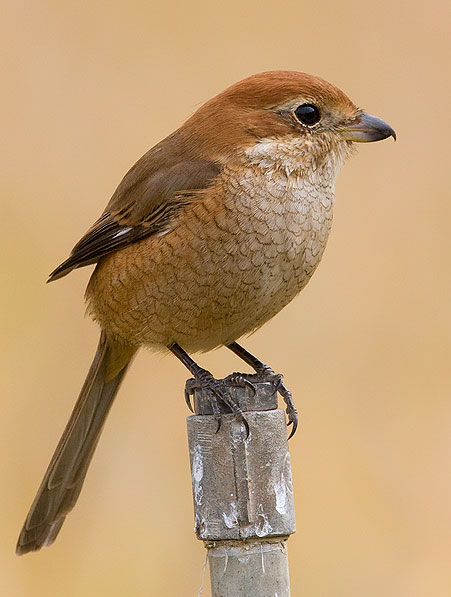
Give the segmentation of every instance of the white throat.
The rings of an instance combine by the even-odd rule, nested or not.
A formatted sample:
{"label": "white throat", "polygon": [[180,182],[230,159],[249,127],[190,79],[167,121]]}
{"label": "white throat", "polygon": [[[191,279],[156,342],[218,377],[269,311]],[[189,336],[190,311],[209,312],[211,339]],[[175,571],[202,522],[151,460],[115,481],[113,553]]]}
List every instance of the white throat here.
{"label": "white throat", "polygon": [[336,177],[344,162],[353,153],[352,144],[348,143],[337,143],[331,144],[324,140],[301,138],[280,139],[276,138],[267,138],[259,141],[251,147],[247,148],[244,152],[245,159],[249,165],[256,166],[263,170],[278,170],[284,172],[286,176],[299,175],[306,179],[315,186],[334,188]]}

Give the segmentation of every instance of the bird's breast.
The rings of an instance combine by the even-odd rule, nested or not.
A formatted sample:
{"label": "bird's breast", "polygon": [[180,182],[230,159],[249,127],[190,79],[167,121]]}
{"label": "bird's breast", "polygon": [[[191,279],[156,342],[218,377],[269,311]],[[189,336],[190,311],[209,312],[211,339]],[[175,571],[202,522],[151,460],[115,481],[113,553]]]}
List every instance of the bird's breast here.
{"label": "bird's breast", "polygon": [[281,171],[261,171],[257,167],[226,169],[211,190],[184,210],[171,231],[160,237],[152,236],[107,257],[99,264],[88,289],[90,309],[96,319],[116,335],[131,338],[136,344],[165,345],[176,342],[189,351],[209,350],[221,344],[226,344],[259,327],[284,307],[307,283],[320,260],[327,240],[332,218],[333,188],[293,174],[289,176]]}
{"label": "bird's breast", "polygon": [[307,177],[295,172],[289,174],[281,169],[262,170],[258,168],[249,168],[243,173],[235,172],[225,179],[224,193],[227,217],[231,223],[235,220],[245,261],[249,258],[254,265],[258,262],[257,275],[262,276],[261,286],[265,288],[265,293],[292,298],[306,284],[319,262],[323,253],[331,226],[334,195],[333,182],[323,175],[318,177]]}

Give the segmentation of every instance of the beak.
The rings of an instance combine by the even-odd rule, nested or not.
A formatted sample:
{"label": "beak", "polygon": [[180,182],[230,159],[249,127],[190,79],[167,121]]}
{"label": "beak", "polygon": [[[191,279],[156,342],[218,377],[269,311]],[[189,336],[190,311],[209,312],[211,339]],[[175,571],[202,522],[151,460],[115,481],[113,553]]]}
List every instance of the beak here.
{"label": "beak", "polygon": [[342,130],[342,135],[345,140],[355,142],[372,142],[385,139],[391,136],[396,141],[396,133],[386,122],[374,116],[364,113],[362,113],[354,120],[345,125]]}

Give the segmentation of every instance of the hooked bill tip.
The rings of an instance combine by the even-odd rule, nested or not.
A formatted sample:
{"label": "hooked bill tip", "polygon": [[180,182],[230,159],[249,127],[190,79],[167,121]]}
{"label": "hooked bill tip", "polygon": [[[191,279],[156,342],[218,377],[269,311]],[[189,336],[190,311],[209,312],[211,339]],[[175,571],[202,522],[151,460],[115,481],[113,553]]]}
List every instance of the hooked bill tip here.
{"label": "hooked bill tip", "polygon": [[358,118],[345,127],[344,132],[344,139],[355,142],[372,142],[382,140],[392,136],[396,142],[396,134],[394,130],[391,126],[381,119],[366,113],[362,113]]}

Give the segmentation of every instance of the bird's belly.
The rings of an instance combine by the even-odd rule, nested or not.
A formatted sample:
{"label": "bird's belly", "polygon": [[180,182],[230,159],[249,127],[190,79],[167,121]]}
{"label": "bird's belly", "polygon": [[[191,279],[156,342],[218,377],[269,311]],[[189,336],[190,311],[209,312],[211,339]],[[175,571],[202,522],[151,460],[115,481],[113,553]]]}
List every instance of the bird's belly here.
{"label": "bird's belly", "polygon": [[176,342],[190,352],[204,351],[229,343],[261,326],[288,304],[307,283],[320,260],[327,240],[332,216],[332,200],[299,193],[282,197],[265,196],[258,201],[250,201],[248,197],[237,197],[225,205],[213,197],[194,205],[190,212],[183,215],[175,229],[162,237],[150,237],[141,241],[131,249],[125,249],[104,258],[99,264],[91,280],[87,293],[91,312],[107,332],[141,345],[160,347]]}

